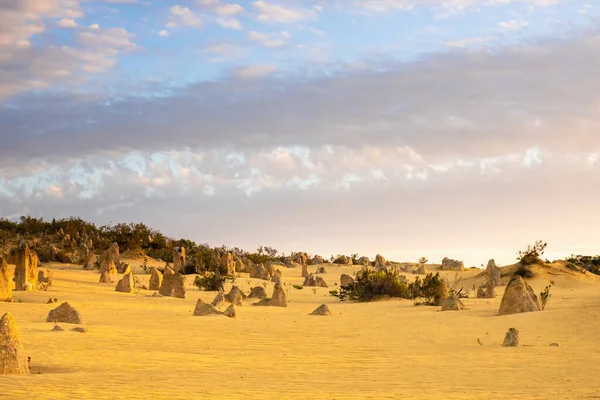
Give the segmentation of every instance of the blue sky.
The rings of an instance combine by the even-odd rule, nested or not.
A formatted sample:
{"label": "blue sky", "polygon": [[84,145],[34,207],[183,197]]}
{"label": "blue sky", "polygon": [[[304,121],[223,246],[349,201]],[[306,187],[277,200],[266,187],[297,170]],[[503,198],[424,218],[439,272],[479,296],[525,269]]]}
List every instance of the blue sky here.
{"label": "blue sky", "polygon": [[600,7],[588,1],[572,0],[279,0],[236,1],[214,0],[161,1],[128,0],[40,0],[5,2],[0,11],[0,218],[28,214],[49,218],[76,215],[103,224],[112,221],[143,221],[176,237],[249,248],[270,244],[286,252],[382,254],[388,258],[412,260],[424,255],[434,260],[449,256],[478,266],[494,256],[500,264],[513,261],[515,250],[539,239],[549,241],[549,251],[557,257],[576,252],[598,252],[600,215],[594,200],[600,196],[600,85],[596,66],[600,64]]}

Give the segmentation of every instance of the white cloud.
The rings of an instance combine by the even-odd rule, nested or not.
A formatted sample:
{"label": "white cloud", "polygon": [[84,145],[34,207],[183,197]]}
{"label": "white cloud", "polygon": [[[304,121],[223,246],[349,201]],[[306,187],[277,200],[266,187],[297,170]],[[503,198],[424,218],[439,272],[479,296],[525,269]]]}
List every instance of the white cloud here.
{"label": "white cloud", "polygon": [[181,26],[189,26],[196,27],[202,25],[202,20],[192,11],[188,7],[184,7],[177,5],[169,8],[169,21],[166,26],[171,28]]}
{"label": "white cloud", "polygon": [[461,48],[459,49],[468,48],[477,48],[482,46],[488,43],[493,39],[484,37],[476,37],[454,41],[444,42],[444,46],[451,48]]}
{"label": "white cloud", "polygon": [[265,34],[254,31],[250,31],[249,34],[249,38],[254,41],[264,46],[273,48],[280,47],[284,45],[288,42],[291,37],[289,33],[285,31],[280,32],[275,34]]}
{"label": "white cloud", "polygon": [[525,21],[510,20],[508,21],[504,21],[499,23],[498,26],[503,29],[507,30],[511,30],[514,31],[522,29],[528,26],[529,26],[529,22]]}
{"label": "white cloud", "polygon": [[253,65],[247,66],[237,68],[233,72],[233,76],[244,79],[251,79],[263,77],[272,73],[276,70],[276,66],[266,65]]}
{"label": "white cloud", "polygon": [[57,23],[57,27],[62,28],[76,28],[79,26],[74,19],[70,18],[63,18]]}
{"label": "white cloud", "polygon": [[217,23],[224,28],[229,29],[237,30],[241,30],[242,26],[240,22],[235,18],[217,18]]}
{"label": "white cloud", "polygon": [[170,35],[168,31],[163,29],[158,32],[158,35],[162,37],[169,37]]}
{"label": "white cloud", "polygon": [[298,8],[289,8],[276,4],[272,4],[262,0],[253,2],[253,6],[258,12],[258,20],[266,22],[291,23],[316,18],[317,14],[314,9]]}
{"label": "white cloud", "polygon": [[235,15],[244,11],[244,9],[241,5],[232,3],[223,3],[219,0],[200,0],[198,3],[200,6],[208,9],[222,16],[230,16]]}

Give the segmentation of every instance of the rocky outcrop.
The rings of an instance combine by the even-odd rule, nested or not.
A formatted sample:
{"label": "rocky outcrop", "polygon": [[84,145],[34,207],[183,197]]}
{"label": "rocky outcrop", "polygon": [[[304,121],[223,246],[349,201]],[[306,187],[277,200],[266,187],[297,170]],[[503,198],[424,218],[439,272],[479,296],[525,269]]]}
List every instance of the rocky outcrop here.
{"label": "rocky outcrop", "polygon": [[315,255],[308,263],[308,264],[313,265],[322,264],[324,263],[324,259],[320,256],[319,255]]}
{"label": "rocky outcrop", "polygon": [[477,290],[477,298],[486,298],[490,299],[495,297],[495,289],[493,285],[488,281],[486,285],[487,286],[481,287]]}
{"label": "rocky outcrop", "polygon": [[254,278],[266,280],[270,280],[270,275],[268,269],[263,265],[265,264],[256,264],[251,270],[250,274],[250,278]]}
{"label": "rocky outcrop", "polygon": [[25,375],[30,373],[28,359],[21,344],[19,331],[15,320],[11,313],[6,312],[0,320],[0,375]]}
{"label": "rocky outcrop", "polygon": [[540,302],[532,288],[525,282],[521,276],[514,276],[507,285],[500,305],[499,314],[503,315],[528,312],[540,311],[542,310]]}
{"label": "rocky outcrop", "polygon": [[441,269],[444,270],[451,270],[464,271],[464,263],[461,261],[453,260],[446,257],[442,260],[442,264]]}
{"label": "rocky outcrop", "polygon": [[235,308],[233,304],[231,304],[222,314],[230,318],[234,318],[236,317],[236,313]]}
{"label": "rocky outcrop", "polygon": [[223,314],[215,308],[212,304],[205,303],[200,299],[199,299],[196,304],[193,314],[193,316],[201,316],[214,315],[218,315]]}
{"label": "rocky outcrop", "polygon": [[442,305],[442,311],[459,310],[464,310],[466,309],[464,305],[456,293],[453,292],[449,294],[449,295],[444,301]]}
{"label": "rocky outcrop", "polygon": [[281,282],[282,278],[282,272],[278,269],[276,269],[274,274],[271,278],[271,282]]}
{"label": "rocky outcrop", "polygon": [[175,273],[172,268],[166,267],[164,272],[163,279],[159,292],[161,295],[185,299],[186,295],[185,286],[185,277],[179,273]]}
{"label": "rocky outcrop", "polygon": [[246,296],[241,289],[234,285],[228,294],[224,296],[225,300],[230,303],[237,306],[242,306],[243,300],[245,300]]}
{"label": "rocky outcrop", "polygon": [[35,291],[37,284],[37,267],[38,259],[36,255],[31,252],[26,242],[22,241],[17,250],[14,274],[15,282],[15,291]]}
{"label": "rocky outcrop", "polygon": [[415,271],[414,273],[417,274],[422,275],[426,275],[428,272],[427,267],[426,269],[425,265],[420,265]]}
{"label": "rocky outcrop", "polygon": [[358,259],[358,261],[359,265],[366,266],[371,266],[369,257],[363,256]]}
{"label": "rocky outcrop", "polygon": [[340,277],[340,286],[345,287],[343,286],[348,286],[354,283],[354,279],[350,276],[346,274],[342,274]]}
{"label": "rocky outcrop", "polygon": [[287,307],[287,298],[284,289],[280,283],[276,283],[274,287],[273,293],[271,298],[262,300],[256,303],[252,305],[259,306],[270,306],[283,307]]}
{"label": "rocky outcrop", "polygon": [[50,311],[46,319],[46,322],[59,322],[75,324],[83,324],[83,319],[78,311],[74,308],[66,301],[56,308]]}
{"label": "rocky outcrop", "polygon": [[158,269],[153,267],[151,270],[151,275],[149,281],[149,290],[159,290],[162,284],[163,279],[163,275],[162,274]]}
{"label": "rocky outcrop", "polygon": [[324,266],[321,266],[317,268],[315,274],[327,274],[326,270]]}
{"label": "rocky outcrop", "polygon": [[119,292],[128,293],[133,293],[134,289],[134,279],[133,274],[129,269],[125,275],[124,275],[122,279],[119,280],[115,288],[115,291]]}
{"label": "rocky outcrop", "polygon": [[5,259],[2,257],[0,257],[0,302],[12,302],[12,293],[13,287],[12,274]]}
{"label": "rocky outcrop", "polygon": [[322,277],[311,274],[312,275],[307,276],[304,281],[303,286],[310,287],[328,287],[325,281]]}
{"label": "rocky outcrop", "polygon": [[112,281],[110,277],[110,275],[107,271],[103,271],[100,276],[99,283],[112,283]]}
{"label": "rocky outcrop", "polygon": [[173,250],[173,266],[172,268],[174,272],[183,274],[186,271],[184,271],[186,264],[187,260],[186,259],[186,251],[184,247],[175,247]]}
{"label": "rocky outcrop", "polygon": [[303,265],[307,264],[308,259],[307,254],[303,252],[298,252],[300,253],[295,253],[292,257],[292,261],[293,261],[299,264]]}
{"label": "rocky outcrop", "polygon": [[311,311],[310,315],[325,316],[331,316],[331,313],[328,306],[325,304],[323,304],[320,306],[312,312]]}
{"label": "rocky outcrop", "polygon": [[388,262],[381,254],[377,254],[375,261],[375,265],[374,267],[376,271],[387,270]]}
{"label": "rocky outcrop", "polygon": [[225,302],[225,298],[223,289],[221,287],[213,300],[211,304],[215,307],[219,307]]}
{"label": "rocky outcrop", "polygon": [[120,258],[119,247],[117,243],[115,242],[104,252],[102,256],[102,260],[107,262],[108,263],[114,263],[115,266],[120,263]]}
{"label": "rocky outcrop", "polygon": [[302,270],[301,275],[304,279],[305,278],[308,276],[309,276],[309,271],[308,273],[307,265],[302,265]]}
{"label": "rocky outcrop", "polygon": [[519,337],[519,332],[517,329],[513,328],[509,328],[509,329],[505,336],[503,344],[504,347],[518,347],[520,346]]}
{"label": "rocky outcrop", "polygon": [[486,270],[488,278],[488,282],[494,287],[502,286],[503,282],[502,281],[501,274],[499,269],[496,265],[494,260],[492,259],[488,262]]}
{"label": "rocky outcrop", "polygon": [[252,288],[250,293],[247,298],[254,299],[265,299],[267,298],[267,294],[265,288],[261,286],[257,286]]}
{"label": "rocky outcrop", "polygon": [[109,274],[117,274],[117,270],[116,265],[113,261],[109,261],[103,260],[100,264],[100,274],[104,273]]}

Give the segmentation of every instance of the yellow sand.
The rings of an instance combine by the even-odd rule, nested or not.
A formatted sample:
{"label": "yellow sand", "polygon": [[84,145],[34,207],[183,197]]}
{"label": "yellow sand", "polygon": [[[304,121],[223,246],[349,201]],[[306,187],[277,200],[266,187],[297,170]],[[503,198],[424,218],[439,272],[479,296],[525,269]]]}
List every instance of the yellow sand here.
{"label": "yellow sand", "polygon": [[[149,297],[153,292],[142,290],[135,294],[116,293],[112,285],[98,284],[98,272],[84,271],[79,267],[53,265],[54,285],[46,292],[14,292],[15,303],[0,303],[0,314],[10,310],[17,320],[25,350],[31,357],[32,375],[0,377],[0,399],[401,399],[560,399],[600,397],[600,281],[596,277],[573,274],[566,271],[551,276],[545,272],[530,282],[537,293],[552,279],[557,283],[545,312],[497,316],[503,288],[495,299],[465,299],[469,311],[441,313],[437,307],[415,306],[409,300],[389,300],[363,304],[341,302],[328,294],[341,273],[350,273],[358,268],[326,266],[329,288],[296,290],[289,283],[302,283],[301,269],[283,270],[289,302],[288,308],[252,307],[249,301],[237,309],[236,320],[222,316],[194,317],[192,313],[197,299],[211,301],[215,293],[200,292],[192,286],[193,275],[188,277],[188,296],[187,300]],[[57,305],[44,304],[51,296],[72,304],[82,315],[89,333],[70,332],[72,325],[62,324],[65,332],[52,332],[53,324],[44,322],[48,311]],[[505,333],[511,326],[519,329],[523,348],[501,348]],[[333,317],[308,316],[322,302],[329,305]],[[243,277],[236,282],[248,293],[249,287],[264,282]],[[469,278],[461,284],[471,289],[477,271],[469,270],[460,275]],[[137,274],[143,284],[150,275]],[[558,342],[561,347],[548,347],[551,342]],[[273,284],[268,282],[267,292],[271,293]]]}

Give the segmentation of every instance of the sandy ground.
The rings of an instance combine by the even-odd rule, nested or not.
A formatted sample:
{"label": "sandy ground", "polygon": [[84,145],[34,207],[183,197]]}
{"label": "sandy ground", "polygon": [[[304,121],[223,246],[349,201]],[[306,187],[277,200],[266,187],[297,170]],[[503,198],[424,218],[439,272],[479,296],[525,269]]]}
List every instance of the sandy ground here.
{"label": "sandy ground", "polygon": [[[545,312],[497,316],[503,288],[495,299],[468,299],[464,301],[469,310],[461,312],[440,312],[437,307],[416,306],[409,300],[387,300],[364,304],[341,302],[327,293],[335,287],[297,290],[290,285],[302,282],[300,269],[284,269],[289,302],[288,308],[252,307],[249,302],[237,308],[237,319],[222,316],[194,317],[192,313],[197,299],[212,300],[215,292],[200,292],[191,285],[194,276],[188,276],[188,299],[148,297],[154,292],[142,290],[135,294],[116,293],[113,285],[99,285],[97,273],[70,266],[52,265],[54,284],[47,292],[14,292],[15,303],[0,303],[0,314],[10,310],[18,322],[24,347],[31,357],[32,375],[0,377],[0,399],[471,399],[578,399],[600,398],[600,279],[566,272],[555,275],[543,274],[529,282],[539,293],[551,278],[556,284]],[[53,323],[44,323],[47,313],[57,305],[44,304],[51,296],[74,305],[83,316],[89,333],[71,333],[69,324],[60,324],[66,331],[52,332]],[[511,326],[519,329],[523,348],[501,348],[505,333]],[[332,287],[342,273],[350,273],[358,268],[326,266],[326,280]],[[308,316],[322,302],[329,305],[333,317]],[[247,292],[249,287],[264,282],[243,277],[236,281]],[[464,286],[471,288],[478,270],[461,273],[466,279]],[[139,280],[144,284],[150,275],[138,274]],[[561,347],[548,347],[551,342],[558,342]],[[267,292],[271,293],[273,284],[268,282]]]}

